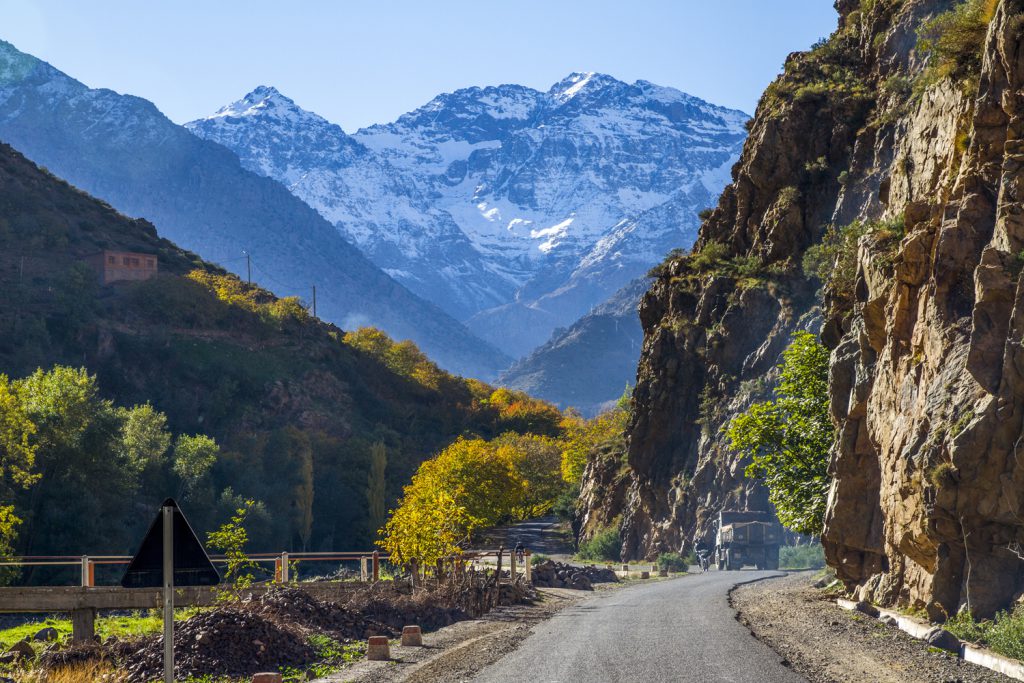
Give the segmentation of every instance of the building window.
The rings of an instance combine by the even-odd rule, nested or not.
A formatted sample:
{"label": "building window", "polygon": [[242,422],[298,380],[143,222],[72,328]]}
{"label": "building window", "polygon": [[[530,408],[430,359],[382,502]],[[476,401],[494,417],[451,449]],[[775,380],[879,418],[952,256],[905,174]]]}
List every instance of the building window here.
{"label": "building window", "polygon": [[132,258],[131,261],[131,265],[134,267],[139,267],[140,263],[139,259],[137,258]]}
{"label": "building window", "polygon": [[112,256],[108,256],[108,263],[110,264],[114,264],[117,262],[116,261],[115,257],[111,255]]}
{"label": "building window", "polygon": [[131,265],[130,264],[130,258],[128,257],[122,257],[122,265],[127,266]]}
{"label": "building window", "polygon": [[148,268],[153,268],[155,264],[153,259],[146,259],[146,264]]}

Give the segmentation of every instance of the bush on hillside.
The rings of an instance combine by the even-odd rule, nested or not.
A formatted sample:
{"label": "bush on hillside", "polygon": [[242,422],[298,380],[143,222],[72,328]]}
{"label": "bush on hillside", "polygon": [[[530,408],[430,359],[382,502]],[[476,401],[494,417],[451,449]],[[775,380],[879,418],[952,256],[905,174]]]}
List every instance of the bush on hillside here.
{"label": "bush on hillside", "polygon": [[951,9],[936,16],[920,28],[917,49],[928,55],[928,65],[915,87],[915,92],[919,94],[930,85],[946,78],[961,82],[968,91],[976,81],[981,69],[982,49],[989,24],[994,16],[999,0],[965,0]]}

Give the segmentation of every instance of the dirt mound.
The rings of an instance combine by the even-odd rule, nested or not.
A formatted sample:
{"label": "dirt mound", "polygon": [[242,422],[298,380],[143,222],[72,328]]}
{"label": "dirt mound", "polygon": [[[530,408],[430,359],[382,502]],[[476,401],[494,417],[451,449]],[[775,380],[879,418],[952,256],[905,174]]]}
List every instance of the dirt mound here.
{"label": "dirt mound", "polygon": [[328,632],[339,640],[360,640],[375,635],[395,636],[408,621],[396,626],[388,626],[365,616],[366,613],[319,600],[298,589],[283,587],[266,593],[257,600],[241,604],[240,608],[276,623],[292,623],[301,625],[305,628]]}
{"label": "dirt mound", "polygon": [[581,590],[593,590],[592,584],[597,583],[619,582],[617,575],[610,569],[593,566],[580,567],[547,560],[538,564],[533,567],[533,585],[539,587],[567,588]]}
{"label": "dirt mound", "polygon": [[[208,674],[215,676],[247,676],[260,671],[275,670],[282,666],[301,667],[316,660],[314,649],[307,642],[304,633],[294,625],[277,623],[247,609],[231,606],[196,615],[177,626],[174,634],[175,654],[175,676],[183,678]],[[132,682],[148,681],[161,675],[163,664],[163,637],[148,637],[139,641],[119,643],[115,647]]]}

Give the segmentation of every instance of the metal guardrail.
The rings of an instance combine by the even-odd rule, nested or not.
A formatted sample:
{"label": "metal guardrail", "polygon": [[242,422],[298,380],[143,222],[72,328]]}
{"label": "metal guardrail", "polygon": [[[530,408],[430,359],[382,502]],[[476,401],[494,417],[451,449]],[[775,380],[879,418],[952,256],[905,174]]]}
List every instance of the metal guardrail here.
{"label": "metal guardrail", "polygon": [[[378,581],[380,576],[380,562],[389,560],[391,556],[375,551],[325,551],[311,552],[250,553],[245,556],[254,563],[274,563],[274,582],[289,583],[291,567],[300,562],[360,562],[360,581]],[[81,587],[96,587],[95,570],[97,565],[128,565],[132,556],[116,555],[85,555],[79,556],[38,555],[0,558],[0,567],[34,567],[38,566],[57,567],[81,567]],[[461,562],[473,565],[490,557],[499,559],[503,557],[510,558],[513,567],[515,563],[514,551],[501,548],[497,550],[469,550],[456,557],[447,558],[446,562]],[[523,553],[526,558],[524,571],[529,580],[531,574],[529,560],[531,552],[527,550]],[[228,564],[228,558],[223,555],[214,555],[209,558],[216,564]]]}

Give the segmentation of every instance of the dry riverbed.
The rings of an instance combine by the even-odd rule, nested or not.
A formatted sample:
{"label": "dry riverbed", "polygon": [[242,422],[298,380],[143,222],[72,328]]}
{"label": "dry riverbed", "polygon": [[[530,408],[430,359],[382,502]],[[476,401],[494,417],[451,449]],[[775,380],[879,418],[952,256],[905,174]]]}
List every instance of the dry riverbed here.
{"label": "dry riverbed", "polygon": [[835,604],[834,597],[812,587],[813,573],[804,572],[777,579],[742,585],[731,593],[731,603],[738,613],[737,617],[754,635],[784,656],[793,668],[814,683],[848,683],[852,681],[878,683],[1005,683],[1013,679],[963,661],[952,655],[937,651],[897,629],[860,614],[843,610]]}

